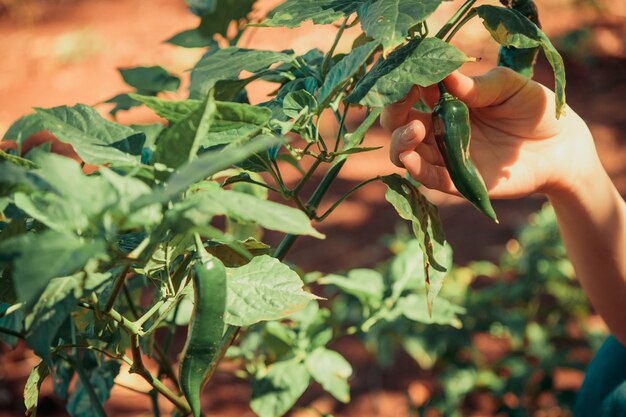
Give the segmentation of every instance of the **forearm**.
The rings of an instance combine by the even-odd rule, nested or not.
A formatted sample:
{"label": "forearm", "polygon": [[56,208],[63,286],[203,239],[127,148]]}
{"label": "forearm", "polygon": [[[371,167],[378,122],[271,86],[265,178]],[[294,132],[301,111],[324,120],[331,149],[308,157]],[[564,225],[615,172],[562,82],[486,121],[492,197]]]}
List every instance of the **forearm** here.
{"label": "forearm", "polygon": [[568,191],[562,190],[549,194],[549,198],[555,210],[564,243],[579,280],[596,311],[601,315],[616,338],[626,345],[626,204],[597,159],[594,153],[594,168],[583,176]]}

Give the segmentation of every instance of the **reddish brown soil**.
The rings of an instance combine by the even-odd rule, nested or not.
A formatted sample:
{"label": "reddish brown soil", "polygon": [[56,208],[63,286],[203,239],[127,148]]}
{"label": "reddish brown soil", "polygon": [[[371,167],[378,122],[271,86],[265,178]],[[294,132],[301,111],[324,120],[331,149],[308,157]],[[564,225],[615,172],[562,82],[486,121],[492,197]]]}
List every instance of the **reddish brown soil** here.
{"label": "reddish brown soil", "polygon": [[[0,7],[0,49],[4,57],[0,62],[0,135],[17,118],[35,106],[44,107],[81,102],[94,105],[126,89],[115,68],[128,66],[160,64],[181,76],[198,59],[200,52],[173,47],[159,41],[195,24],[195,18],[187,12],[182,0],[2,0]],[[607,0],[603,2],[611,7],[603,17],[586,7],[574,7],[571,0],[539,1],[544,28],[553,39],[584,24],[592,28],[586,51],[580,48],[565,56],[568,82],[568,103],[590,124],[603,162],[622,193],[626,194],[626,122],[624,115],[626,100],[626,3]],[[397,216],[384,200],[384,188],[374,183],[357,193],[318,228],[328,236],[326,241],[302,238],[287,258],[307,270],[331,271],[375,264],[389,255],[381,242],[399,224]],[[317,386],[307,393],[291,416],[315,416],[307,407],[341,416],[409,416],[409,404],[419,405],[428,397],[434,378],[420,370],[409,358],[401,357],[397,366],[387,371],[380,370],[358,343],[348,340],[338,347],[349,359],[356,371],[352,383],[353,402],[348,406],[339,405]],[[456,198],[431,192],[430,197],[440,205],[444,226],[455,253],[455,262],[462,264],[475,259],[498,259],[504,245],[532,212],[544,203],[543,197],[494,202],[502,224],[496,226]],[[22,348],[11,352],[0,348],[0,417],[21,415],[21,391],[27,375],[36,359]],[[302,53],[313,47],[328,48],[335,33],[334,28],[312,31],[310,24],[294,30],[256,29],[246,41],[247,46],[276,50],[290,48]],[[221,372],[207,388],[206,406],[213,416],[254,416],[247,406],[250,393],[246,383],[240,382],[226,372]],[[385,149],[352,157],[329,194],[328,201],[332,202],[347,190],[372,175],[399,172],[388,160]],[[494,64],[497,48],[477,21],[464,29],[472,42],[458,44],[469,55],[481,57],[483,61],[466,65],[464,71],[474,74],[483,72]],[[146,396],[116,387],[106,408],[112,416],[149,415],[149,402]],[[40,416],[67,416],[62,404],[53,397],[49,379],[42,388]],[[478,395],[471,399],[472,416],[493,416],[493,401],[487,396]],[[120,122],[143,122],[151,120],[151,114],[143,109],[119,115]],[[389,137],[379,129],[374,127],[366,139],[368,146],[386,145]],[[568,371],[557,376],[562,387],[577,387],[582,376]],[[551,86],[551,72],[545,60],[539,60],[536,79]],[[436,28],[456,5],[457,1],[445,4],[432,23]],[[142,381],[124,371],[118,381],[141,388]],[[261,85],[250,93],[253,101],[258,101],[271,90],[269,86]],[[262,9],[267,9],[278,0],[262,1]],[[487,351],[494,343],[477,340]],[[162,411],[167,415],[171,408],[163,402]],[[348,48],[349,42],[343,42],[338,49]],[[546,409],[550,408],[550,398],[545,398]],[[268,240],[275,242],[278,236],[268,236]],[[538,415],[563,415],[546,412]]]}

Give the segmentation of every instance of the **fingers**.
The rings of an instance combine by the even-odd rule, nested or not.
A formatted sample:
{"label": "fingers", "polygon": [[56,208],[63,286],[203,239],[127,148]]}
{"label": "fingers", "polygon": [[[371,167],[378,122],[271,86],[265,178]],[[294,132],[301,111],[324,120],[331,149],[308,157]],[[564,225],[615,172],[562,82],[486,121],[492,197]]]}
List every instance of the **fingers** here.
{"label": "fingers", "polygon": [[422,122],[418,120],[415,120],[393,131],[390,147],[390,159],[397,167],[402,167],[402,163],[400,162],[399,155],[405,151],[414,150],[423,142],[426,136],[426,128]]}
{"label": "fingers", "polygon": [[399,155],[400,161],[414,179],[430,189],[434,189],[451,194],[458,194],[445,167],[432,165],[416,152],[412,151],[406,151]]}
{"label": "fingers", "polygon": [[488,72],[480,76],[472,77],[464,75],[457,70],[450,74],[444,81],[445,86],[450,93],[464,102],[470,107],[477,108],[491,106],[495,106],[503,103],[521,90],[530,80],[523,76],[508,68],[502,67],[494,67]]}
{"label": "fingers", "polygon": [[414,86],[402,101],[385,106],[380,117],[381,126],[389,132],[391,132],[402,126],[407,124],[412,119],[410,115],[413,105],[418,102],[420,97],[418,87]]}

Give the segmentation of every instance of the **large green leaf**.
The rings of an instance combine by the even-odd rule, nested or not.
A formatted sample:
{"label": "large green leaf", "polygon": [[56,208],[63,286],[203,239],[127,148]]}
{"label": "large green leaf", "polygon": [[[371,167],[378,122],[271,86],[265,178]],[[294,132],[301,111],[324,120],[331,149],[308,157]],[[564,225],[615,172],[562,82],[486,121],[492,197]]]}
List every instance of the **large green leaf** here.
{"label": "large green leaf", "polygon": [[37,300],[31,312],[25,317],[26,341],[30,348],[40,357],[49,364],[51,357],[50,351],[54,346],[53,342],[59,329],[69,316],[76,304],[76,299],[75,292],[80,290],[81,280],[79,276],[69,276],[65,277],[55,278],[50,281],[41,295]]}
{"label": "large green leaf", "polygon": [[38,234],[23,235],[0,242],[0,258],[10,259],[13,264],[13,270],[12,277],[16,293],[20,301],[30,301],[45,287],[52,278],[72,275],[84,267],[90,259],[106,257],[106,245],[104,241],[83,239],[71,234],[52,231],[45,231]]}
{"label": "large green leaf", "polygon": [[386,59],[378,61],[372,68],[365,77],[360,80],[346,100],[350,102],[379,107],[395,102],[405,97],[413,85],[427,86],[435,84],[441,80],[468,61],[468,57],[455,47],[437,38],[427,38],[423,40],[416,39],[395,51]]}
{"label": "large green leaf", "polygon": [[300,396],[304,393],[310,382],[310,376],[305,364],[294,359],[290,360],[277,362],[269,366],[266,373],[262,375],[257,374],[252,383],[252,397],[250,403],[252,410],[260,417],[280,417],[290,410]]}
{"label": "large green leaf", "polygon": [[229,325],[246,326],[265,320],[277,320],[285,317],[305,307],[311,300],[316,298],[313,294],[306,292],[302,289],[303,284],[298,274],[276,259],[266,255],[262,255],[254,258],[247,264],[238,268],[227,268],[228,280],[227,310],[225,320]]}
{"label": "large green leaf", "polygon": [[[108,360],[100,365],[90,369],[87,375],[89,383],[92,387],[100,407],[104,404],[109,397],[115,380],[120,370],[120,362],[113,360]],[[79,378],[67,402],[66,409],[72,417],[96,417],[97,415],[94,410],[97,406],[92,403],[92,397],[90,396],[83,380]]]}
{"label": "large green leaf", "polygon": [[218,81],[227,80],[238,80],[241,72],[245,70],[252,73],[256,73],[278,62],[290,62],[294,59],[291,53],[246,49],[235,47],[228,47],[206,55],[195,65],[191,73],[191,77],[190,94],[191,98],[204,98],[208,92]]}
{"label": "large green leaf", "polygon": [[391,203],[402,218],[411,221],[413,231],[425,256],[423,256],[425,277],[428,293],[428,306],[430,307],[442,286],[444,278],[451,264],[451,251],[445,240],[437,208],[425,198],[411,182],[396,174],[383,177],[383,181],[388,187],[385,197]]}
{"label": "large green leaf", "polygon": [[180,85],[180,78],[171,74],[161,66],[121,68],[117,71],[119,71],[123,79],[128,85],[145,94],[155,94],[162,91],[177,91]]}
{"label": "large green leaf", "polygon": [[312,377],[328,392],[341,402],[348,403],[350,400],[349,386],[347,380],[352,374],[352,368],[349,362],[341,355],[334,351],[322,347],[315,350],[307,357],[306,362],[307,368]]}
{"label": "large green leaf", "polygon": [[42,361],[33,368],[26,382],[24,390],[24,403],[26,410],[26,416],[35,416],[37,411],[39,392],[42,383],[49,374],[49,367]]}
{"label": "large green leaf", "polygon": [[278,6],[269,13],[268,18],[260,25],[264,26],[296,28],[303,22],[310,20],[316,24],[327,24],[332,23],[344,14],[330,8],[334,0],[287,0]]}
{"label": "large green leaf", "polygon": [[253,223],[270,230],[276,230],[281,232],[302,235],[308,235],[320,238],[324,237],[311,226],[311,222],[304,212],[285,205],[261,199],[249,194],[220,188],[217,183],[212,183],[184,201],[174,208],[175,217],[181,215],[196,225],[208,224],[213,216],[223,215],[243,221]]}
{"label": "large green leaf", "polygon": [[154,156],[155,164],[160,163],[170,168],[175,169],[195,158],[196,154],[203,144],[207,142],[209,131],[214,119],[216,106],[213,95],[209,94],[203,106],[199,107],[181,120],[167,127],[161,135],[157,144]]}
{"label": "large green leaf", "polygon": [[378,41],[383,45],[384,54],[388,52],[404,42],[409,33],[409,29],[424,20],[434,12],[442,0],[370,0],[361,7],[358,12],[363,30],[366,34]]}
{"label": "large green leaf", "polygon": [[378,46],[378,42],[373,41],[359,47],[352,51],[338,62],[328,73],[323,84],[318,93],[318,101],[323,108],[332,100],[333,96],[342,85],[348,80],[354,76],[356,72],[360,70],[370,56]]}
{"label": "large green leaf", "polygon": [[562,58],[549,39],[541,29],[522,14],[515,10],[507,8],[488,5],[484,5],[476,8],[477,13],[483,20],[484,25],[498,43],[504,46],[512,46],[519,49],[541,46],[554,72],[556,100],[556,118],[561,115],[565,105],[565,86],[566,82],[564,66]]}
{"label": "large green leaf", "polygon": [[40,118],[43,126],[61,141],[70,144],[85,163],[100,165],[108,163],[138,164],[139,158],[118,149],[113,145],[137,133],[130,128],[104,119],[94,108],[78,103],[75,107],[62,106],[48,109],[36,108],[36,113]]}
{"label": "large green leaf", "polygon": [[390,274],[392,282],[392,290],[391,299],[398,300],[403,291],[408,290],[416,290],[424,287],[425,282],[425,278],[423,254],[419,241],[415,240],[408,241],[406,246],[402,252],[393,258],[390,269]]}

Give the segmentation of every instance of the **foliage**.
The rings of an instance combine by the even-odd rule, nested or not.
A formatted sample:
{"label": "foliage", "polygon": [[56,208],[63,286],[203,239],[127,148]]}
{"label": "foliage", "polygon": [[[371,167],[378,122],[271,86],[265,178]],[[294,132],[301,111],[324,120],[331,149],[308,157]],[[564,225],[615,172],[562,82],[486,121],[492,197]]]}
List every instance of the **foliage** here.
{"label": "foliage", "polygon": [[[451,249],[444,238],[437,210],[411,181],[396,175],[367,178],[323,213],[316,210],[350,155],[375,149],[362,146],[366,131],[376,122],[382,106],[402,98],[414,84],[425,86],[438,82],[470,59],[442,38],[452,29],[450,37],[465,23],[457,12],[435,37],[429,37],[425,19],[439,6],[439,0],[285,1],[262,22],[251,22],[249,15],[255,1],[187,0],[191,11],[200,18],[199,25],[167,40],[179,46],[207,48],[190,73],[189,98],[175,101],[158,97],[162,91],[178,91],[181,80],[160,66],[125,68],[119,71],[131,90],[109,99],[112,115],[135,106],[147,106],[168,123],[126,126],[104,118],[95,108],[81,104],[36,110],[15,122],[3,139],[17,141],[18,155],[3,153],[0,164],[0,336],[11,347],[21,338],[41,359],[27,382],[25,398],[28,414],[36,413],[38,387],[51,374],[56,394],[67,401],[67,411],[73,416],[105,416],[103,407],[123,363],[149,383],[151,392],[168,400],[179,414],[201,415],[199,393],[226,353],[252,385],[251,408],[261,417],[280,416],[289,411],[313,380],[341,402],[349,402],[352,366],[328,344],[348,334],[359,334],[369,346],[386,329],[423,325],[421,338],[435,325],[462,326],[460,300],[437,298],[451,267]],[[386,197],[403,219],[410,220],[415,237],[385,271],[362,269],[317,278],[282,262],[298,235],[325,238],[310,223],[323,221],[349,194],[376,180],[388,187]],[[245,49],[237,45],[249,25],[296,27],[308,19],[319,25],[341,21],[335,41],[327,53],[314,49],[298,56],[295,52]],[[541,30],[510,9],[481,5],[467,15],[479,14],[495,39],[506,46],[543,46],[556,72],[558,114],[565,100],[562,62]],[[22,143],[41,129],[73,147],[83,163],[53,154],[44,145],[22,156]],[[179,372],[170,363],[169,343],[178,325],[190,326]],[[250,105],[245,88],[259,79],[276,84],[276,92],[267,102]],[[362,31],[348,55],[334,52],[346,28],[359,24]],[[365,106],[363,123],[350,133],[344,124],[349,109]],[[287,187],[280,172],[286,163],[295,166],[303,174],[295,187]],[[337,118],[336,137],[322,137],[318,127],[323,116]],[[329,167],[306,202],[303,190],[320,167]],[[276,249],[262,242],[264,229],[286,234]],[[144,356],[160,363],[156,376],[144,366]],[[319,290],[333,301],[321,305],[312,289]],[[347,308],[342,300],[352,298],[358,302],[358,309]],[[269,193],[284,200],[282,204],[268,199]],[[467,11],[475,1],[469,0],[462,10]]]}

